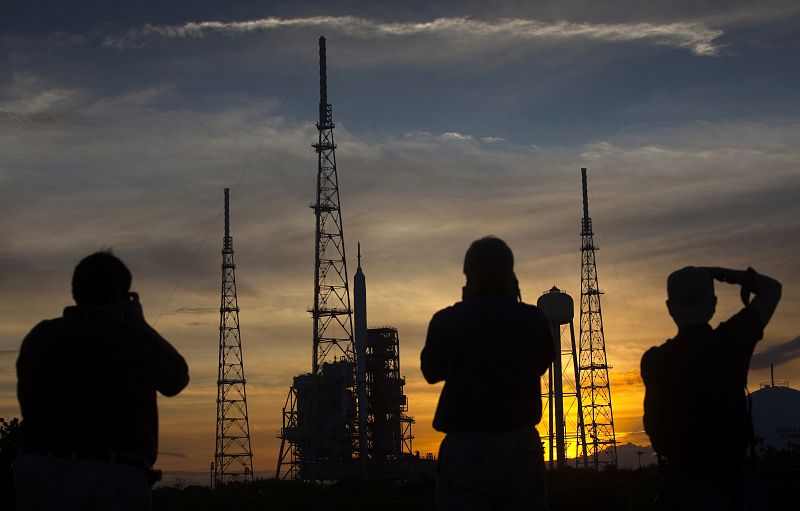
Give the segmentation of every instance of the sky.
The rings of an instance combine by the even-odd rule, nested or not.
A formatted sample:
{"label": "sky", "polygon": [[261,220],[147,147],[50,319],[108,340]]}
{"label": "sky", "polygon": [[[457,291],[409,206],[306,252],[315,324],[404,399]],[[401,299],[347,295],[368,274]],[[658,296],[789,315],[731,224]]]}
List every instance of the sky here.
{"label": "sky", "polygon": [[[255,470],[274,471],[282,407],[293,376],[310,371],[314,244],[313,200],[316,175],[317,38],[328,40],[328,94],[333,110],[344,231],[352,278],[356,242],[361,242],[371,325],[394,325],[400,330],[401,362],[415,433],[414,450],[436,453],[442,436],[430,426],[440,386],[426,384],[419,370],[419,355],[431,314],[460,299],[463,254],[472,240],[491,233],[505,239],[514,251],[524,301],[533,302],[554,284],[577,298],[580,284],[580,168],[587,166],[607,347],[618,441],[648,444],[641,422],[643,390],[637,367],[643,351],[676,333],[664,304],[666,275],[685,265],[752,267],[783,282],[783,299],[754,356],[748,387],[756,391],[774,362],[776,378],[800,387],[800,269],[796,257],[800,245],[800,9],[794,1],[665,2],[590,1],[376,2],[138,2],[123,6],[100,2],[11,2],[0,21],[0,329],[0,416],[17,416],[14,364],[21,339],[39,320],[58,316],[71,301],[69,283],[73,266],[86,254],[109,247],[130,266],[149,321],[187,357],[193,381],[177,398],[160,398],[161,469],[205,471],[213,457],[218,338],[223,188],[231,187],[231,215]],[[717,322],[739,310],[738,289],[720,284]]]}

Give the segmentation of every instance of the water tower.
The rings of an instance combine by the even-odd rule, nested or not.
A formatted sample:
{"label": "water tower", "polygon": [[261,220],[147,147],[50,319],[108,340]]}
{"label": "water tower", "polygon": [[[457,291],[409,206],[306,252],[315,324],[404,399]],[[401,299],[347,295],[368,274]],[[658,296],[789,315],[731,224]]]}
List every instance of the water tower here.
{"label": "water tower", "polygon": [[543,395],[548,412],[547,440],[550,468],[553,468],[554,459],[558,468],[565,467],[570,453],[578,466],[588,466],[580,389],[578,385],[578,360],[577,356],[574,323],[574,303],[570,295],[554,286],[537,300],[537,304],[549,321],[555,348],[556,357],[547,374],[546,391]]}

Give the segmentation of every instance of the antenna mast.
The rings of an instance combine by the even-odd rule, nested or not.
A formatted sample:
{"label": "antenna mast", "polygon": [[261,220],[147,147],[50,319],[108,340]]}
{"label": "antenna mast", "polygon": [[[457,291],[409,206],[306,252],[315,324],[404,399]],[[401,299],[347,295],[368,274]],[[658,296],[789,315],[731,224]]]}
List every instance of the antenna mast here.
{"label": "antenna mast", "polygon": [[213,481],[215,485],[231,482],[253,481],[252,457],[246,397],[245,380],[239,323],[239,311],[236,287],[233,242],[230,233],[229,210],[229,188],[224,189],[224,233],[222,255],[222,276],[219,339],[219,358],[215,457]]}
{"label": "antenna mast", "polygon": [[581,276],[579,382],[586,436],[584,450],[589,462],[596,470],[602,465],[617,465],[617,454],[610,385],[604,335],[600,298],[603,292],[599,290],[596,263],[596,247],[593,242],[593,231],[588,206],[587,168],[581,168],[582,181],[583,213],[581,235],[581,251],[582,255]]}

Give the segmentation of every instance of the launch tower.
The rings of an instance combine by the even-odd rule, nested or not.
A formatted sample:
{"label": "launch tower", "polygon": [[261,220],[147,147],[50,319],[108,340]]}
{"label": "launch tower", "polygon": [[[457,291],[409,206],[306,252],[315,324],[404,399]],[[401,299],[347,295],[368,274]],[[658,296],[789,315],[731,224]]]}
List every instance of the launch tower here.
{"label": "launch tower", "polygon": [[283,411],[283,424],[279,437],[281,441],[276,478],[297,478],[309,480],[327,480],[348,478],[347,472],[358,472],[360,468],[351,463],[354,452],[364,452],[357,417],[356,361],[353,338],[353,327],[336,162],[332,108],[327,96],[326,39],[319,37],[320,99],[319,103],[318,140],[314,147],[318,157],[316,199],[312,206],[316,219],[315,243],[314,302],[309,311],[312,316],[312,373],[295,377]]}
{"label": "launch tower", "polygon": [[219,339],[219,352],[217,410],[216,421],[216,442],[214,468],[214,485],[236,482],[252,481],[253,475],[251,446],[247,407],[244,369],[239,320],[239,311],[236,287],[233,242],[230,233],[229,210],[229,188],[224,189],[224,233],[222,255],[222,276]]}
{"label": "launch tower", "polygon": [[582,256],[581,275],[579,382],[581,402],[586,433],[585,448],[590,466],[598,470],[601,466],[617,465],[617,454],[608,365],[605,344],[600,298],[603,292],[599,290],[596,263],[596,247],[593,241],[593,229],[588,207],[587,168],[581,168],[582,182],[583,212],[581,235],[581,250]]}
{"label": "launch tower", "polygon": [[358,454],[370,457],[373,477],[390,477],[402,470],[402,466],[391,462],[401,460],[412,453],[412,435],[411,430],[414,419],[406,414],[408,410],[408,400],[404,393],[405,381],[400,372],[400,347],[398,329],[390,326],[367,329],[366,281],[361,264],[361,252],[359,243],[358,248],[358,265],[354,281],[355,342],[358,359],[357,377],[359,400],[365,406],[359,406],[359,423],[364,425],[360,430],[365,448]]}
{"label": "launch tower", "polygon": [[327,102],[325,38],[320,38],[320,93],[317,151],[318,161],[316,201],[311,205],[316,217],[315,249],[314,304],[310,310],[313,322],[313,349],[312,372],[295,377],[284,407],[276,479],[294,478],[309,481],[331,481],[377,479],[408,479],[433,474],[434,462],[411,454],[413,418],[407,415],[408,403],[403,391],[405,381],[400,375],[399,340],[397,329],[392,327],[367,328],[366,280],[361,267],[360,245],[358,253],[358,265],[353,284],[353,310],[351,306],[336,166],[331,105]]}

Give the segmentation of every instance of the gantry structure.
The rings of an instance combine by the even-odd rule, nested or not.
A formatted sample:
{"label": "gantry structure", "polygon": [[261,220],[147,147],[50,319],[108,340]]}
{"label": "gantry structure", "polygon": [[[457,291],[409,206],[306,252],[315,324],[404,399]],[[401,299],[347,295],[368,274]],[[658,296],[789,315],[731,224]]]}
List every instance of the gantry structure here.
{"label": "gantry structure", "polygon": [[583,212],[581,234],[581,282],[579,376],[580,395],[585,429],[585,451],[590,466],[597,469],[611,465],[617,466],[617,453],[608,365],[602,318],[601,301],[602,292],[599,287],[596,263],[596,246],[593,240],[594,235],[588,205],[587,168],[581,168],[582,182]]}
{"label": "gantry structure", "polygon": [[343,465],[353,459],[353,454],[362,450],[357,416],[356,359],[353,335],[353,325],[336,162],[332,105],[328,102],[327,82],[326,39],[319,37],[319,65],[320,93],[317,143],[313,145],[317,155],[317,176],[316,199],[311,205],[316,220],[313,305],[309,310],[312,317],[312,373],[295,377],[283,410],[283,423],[279,437],[281,442],[275,478],[297,478],[311,480],[334,479],[333,475],[341,474]]}
{"label": "gantry structure", "polygon": [[295,376],[284,406],[276,478],[323,482],[327,481],[419,478],[433,473],[435,461],[412,454],[412,418],[408,414],[408,401],[403,391],[405,382],[400,373],[399,334],[395,327],[367,328],[366,278],[362,270],[360,244],[358,252],[358,264],[353,283],[353,309],[351,304],[336,164],[332,111],[327,95],[326,41],[323,36],[319,40],[320,72],[320,94],[317,144],[313,145],[317,154],[317,179],[316,200],[311,206],[316,218],[315,241],[314,295],[313,307],[309,309],[313,320],[312,341],[313,345],[312,372]]}
{"label": "gantry structure", "polygon": [[252,455],[246,395],[246,385],[239,319],[239,310],[236,286],[233,241],[230,234],[229,189],[224,189],[224,232],[221,269],[222,275],[219,336],[219,358],[217,390],[216,441],[213,471],[213,480],[215,485],[221,485],[233,482],[247,482],[253,479]]}

